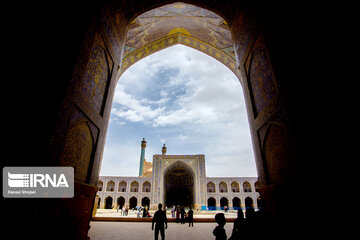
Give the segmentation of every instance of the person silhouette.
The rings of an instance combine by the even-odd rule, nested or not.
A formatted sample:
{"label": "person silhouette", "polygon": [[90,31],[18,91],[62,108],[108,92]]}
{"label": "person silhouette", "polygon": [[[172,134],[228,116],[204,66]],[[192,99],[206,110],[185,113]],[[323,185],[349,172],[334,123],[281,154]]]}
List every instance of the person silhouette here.
{"label": "person silhouette", "polygon": [[147,210],[144,206],[143,211],[143,218],[147,217]]}
{"label": "person silhouette", "polygon": [[181,220],[181,224],[185,224],[185,210],[183,206],[182,206],[180,210]]}
{"label": "person silhouette", "polygon": [[155,213],[152,220],[152,230],[154,230],[154,223],[155,225],[155,240],[158,240],[158,235],[160,230],[161,239],[164,240],[165,240],[165,229],[167,229],[167,221],[166,212],[162,210],[162,204],[160,203],[159,202],[158,209]]}
{"label": "person silhouette", "polygon": [[193,228],[193,221],[194,223],[193,218],[193,211],[191,207],[190,208],[187,214],[188,216],[189,226],[189,228],[191,224]]}
{"label": "person silhouette", "polygon": [[181,207],[177,206],[176,211],[176,222],[179,223],[180,221],[179,216],[180,218],[180,208]]}
{"label": "person silhouette", "polygon": [[246,207],[245,216],[247,220],[248,221],[252,221],[255,215],[255,211],[253,207],[254,206],[248,206],[250,207]]}
{"label": "person silhouette", "polygon": [[230,236],[229,240],[241,239],[240,238],[240,234],[242,234],[244,237],[244,233],[241,233],[246,227],[245,226],[245,221],[244,214],[241,208],[239,208],[237,214],[237,218],[234,222],[231,238]]}
{"label": "person silhouette", "polygon": [[213,235],[216,237],[215,240],[226,240],[227,238],[226,232],[224,228],[226,221],[224,213],[217,213],[215,216],[215,220],[218,224],[213,231]]}
{"label": "person silhouette", "polygon": [[173,206],[171,210],[172,218],[175,218],[175,213],[176,209],[174,205]]}

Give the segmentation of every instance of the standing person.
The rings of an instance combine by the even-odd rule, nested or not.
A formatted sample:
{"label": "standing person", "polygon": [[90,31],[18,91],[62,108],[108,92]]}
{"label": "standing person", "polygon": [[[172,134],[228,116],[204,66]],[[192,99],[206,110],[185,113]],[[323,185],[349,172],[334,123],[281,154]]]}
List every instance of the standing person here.
{"label": "standing person", "polygon": [[185,211],[183,205],[180,210],[181,220],[181,224],[185,224]]}
{"label": "standing person", "polygon": [[224,228],[226,221],[224,213],[217,213],[215,216],[215,220],[218,224],[214,230],[213,231],[213,235],[216,237],[215,240],[226,240],[227,238],[226,232]]}
{"label": "standing person", "polygon": [[244,214],[241,208],[239,208],[237,214],[237,218],[234,222],[231,238],[230,236],[229,240],[233,240],[240,239],[240,235],[241,233],[242,238],[246,239],[245,234],[246,231],[243,231],[246,229],[245,222]]}
{"label": "standing person", "polygon": [[120,207],[121,206],[117,205],[117,214],[119,211]]}
{"label": "standing person", "polygon": [[193,211],[191,207],[190,208],[187,214],[188,216],[189,226],[189,228],[191,224],[193,228]]}
{"label": "standing person", "polygon": [[172,218],[175,218],[175,206],[174,204],[171,210]]}
{"label": "standing person", "polygon": [[252,221],[255,215],[255,211],[253,207],[251,205],[250,207],[246,207],[245,216],[247,221],[250,222]]}
{"label": "standing person", "polygon": [[179,208],[181,207],[177,206],[176,211],[176,222],[178,223],[181,221],[179,220],[180,214],[180,209]]}
{"label": "standing person", "polygon": [[123,205],[122,210],[122,215],[125,216],[125,205]]}
{"label": "standing person", "polygon": [[147,209],[145,206],[143,209],[143,218],[147,217]]}
{"label": "standing person", "polygon": [[165,213],[162,209],[162,205],[160,202],[158,206],[158,211],[156,211],[152,220],[152,230],[154,230],[154,223],[156,223],[155,228],[155,240],[158,240],[158,235],[160,230],[161,238],[163,240],[165,240],[165,229],[167,229],[167,222],[166,211]]}

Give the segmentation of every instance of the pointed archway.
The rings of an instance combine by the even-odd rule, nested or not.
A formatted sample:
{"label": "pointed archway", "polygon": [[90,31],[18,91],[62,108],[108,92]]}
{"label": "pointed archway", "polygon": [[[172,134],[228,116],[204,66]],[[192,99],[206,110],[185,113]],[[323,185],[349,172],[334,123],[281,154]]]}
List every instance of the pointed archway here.
{"label": "pointed archway", "polygon": [[173,164],[165,171],[164,176],[164,201],[166,206],[170,207],[174,205],[176,206],[193,207],[195,195],[194,190],[194,174],[192,170],[184,163],[179,161]]}
{"label": "pointed archway", "polygon": [[129,200],[129,208],[132,209],[136,208],[138,204],[138,199],[135,197],[131,197]]}
{"label": "pointed archway", "polygon": [[212,197],[210,197],[209,199],[208,197],[207,204],[208,210],[216,210],[216,199]]}
{"label": "pointed archway", "polygon": [[[93,201],[96,195],[97,183],[114,87],[121,64],[125,41],[125,33],[133,19],[147,11],[175,1],[161,1],[143,1],[139,6],[137,1],[113,1],[97,5],[87,3],[78,8],[66,4],[53,9],[52,14],[47,14],[42,11],[37,12],[40,19],[44,19],[45,25],[34,25],[33,43],[41,43],[43,38],[49,36],[49,31],[54,37],[48,44],[49,48],[39,44],[36,54],[42,62],[42,73],[32,72],[36,79],[43,78],[43,85],[36,81],[28,81],[33,91],[28,91],[26,98],[29,106],[44,106],[32,109],[34,118],[28,120],[28,124],[21,124],[25,133],[36,128],[32,135],[35,140],[27,144],[27,154],[35,150],[34,156],[45,156],[33,161],[30,165],[64,165],[59,161],[71,156],[76,156],[69,164],[77,169],[75,186],[77,190],[74,199],[59,200],[61,206],[67,206],[61,214],[65,220],[61,227],[77,234],[86,240]],[[188,2],[222,14],[226,19],[231,30],[237,68],[241,73],[240,80],[244,87],[256,158],[262,195],[271,214],[287,215],[290,199],[301,199],[298,190],[304,185],[303,172],[304,160],[290,153],[294,150],[290,145],[298,140],[295,129],[296,124],[294,112],[296,89],[291,87],[296,86],[298,70],[292,66],[296,57],[292,50],[297,46],[289,35],[287,31],[298,31],[296,27],[286,28],[289,24],[281,24],[302,16],[289,17],[289,12],[280,11],[268,4],[269,8],[257,8],[245,1],[225,1],[220,5],[218,0],[200,1],[193,0]],[[51,204],[46,199],[38,205],[43,207],[42,211],[52,218],[53,210],[59,207]],[[6,161],[6,164],[19,166],[29,163],[21,159],[27,159],[25,155],[17,160]],[[48,59],[49,51],[54,45],[59,47],[50,54],[60,54],[63,58],[54,58],[47,63],[44,59]],[[281,123],[284,129],[269,127],[270,121]],[[55,22],[42,37],[42,26],[46,27],[53,19]],[[67,36],[68,28],[76,30],[70,39],[60,36]],[[36,217],[40,208],[34,207],[29,214]],[[30,224],[28,220],[22,225],[32,229],[38,222]],[[28,69],[38,69],[37,62],[28,64]],[[53,65],[61,69],[61,74],[53,74]],[[278,16],[279,22],[263,16]],[[274,178],[277,172],[286,173],[279,178]],[[37,134],[38,129],[44,129],[45,134]],[[8,222],[17,223],[18,219],[13,218]],[[71,222],[77,222],[76,226],[66,225]],[[71,148],[72,143],[78,143],[76,148]],[[281,165],[277,165],[279,155],[281,159]],[[47,83],[51,75],[52,85]],[[268,136],[277,136],[276,141]],[[42,220],[39,224],[46,224],[46,220]],[[62,18],[66,12],[68,18]],[[38,15],[30,11],[31,15]]]}
{"label": "pointed archway", "polygon": [[105,198],[105,209],[112,209],[113,207],[113,198],[110,196],[109,196]]}
{"label": "pointed archway", "polygon": [[120,209],[125,205],[125,198],[121,196],[121,198],[120,196],[117,200],[117,205],[118,205]]}

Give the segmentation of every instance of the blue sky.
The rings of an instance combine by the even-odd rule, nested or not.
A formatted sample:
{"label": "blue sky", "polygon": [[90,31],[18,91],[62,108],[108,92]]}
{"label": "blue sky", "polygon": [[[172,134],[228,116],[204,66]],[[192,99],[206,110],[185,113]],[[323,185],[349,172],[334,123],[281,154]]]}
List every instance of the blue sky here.
{"label": "blue sky", "polygon": [[235,75],[220,62],[196,50],[180,45],[176,45],[149,56],[133,65],[121,76],[116,87],[102,162],[100,176],[138,176],[140,155],[140,142],[144,137],[147,142],[145,157],[147,161],[152,161],[153,154],[160,154],[163,143],[167,145],[167,155],[194,154],[205,154],[206,176],[215,177],[252,177],[257,175],[248,121],[241,85]]}

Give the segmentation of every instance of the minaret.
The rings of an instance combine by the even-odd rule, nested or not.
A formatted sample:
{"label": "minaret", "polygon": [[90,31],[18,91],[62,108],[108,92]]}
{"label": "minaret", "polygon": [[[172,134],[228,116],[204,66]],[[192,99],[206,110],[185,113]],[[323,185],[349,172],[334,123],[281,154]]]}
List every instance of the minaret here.
{"label": "minaret", "polygon": [[144,162],[145,154],[146,142],[144,137],[141,143],[141,152],[140,161],[139,176],[142,176],[143,174],[143,170]]}
{"label": "minaret", "polygon": [[165,145],[166,144],[163,144],[162,151],[162,155],[166,155],[167,149]]}

